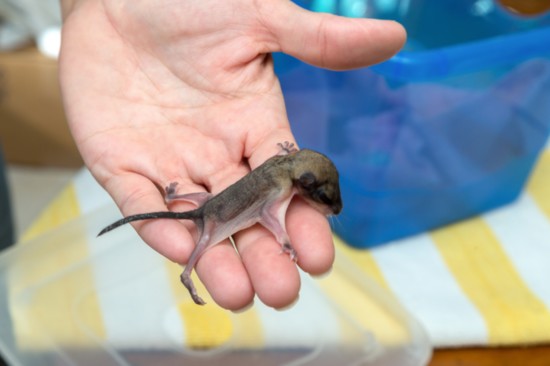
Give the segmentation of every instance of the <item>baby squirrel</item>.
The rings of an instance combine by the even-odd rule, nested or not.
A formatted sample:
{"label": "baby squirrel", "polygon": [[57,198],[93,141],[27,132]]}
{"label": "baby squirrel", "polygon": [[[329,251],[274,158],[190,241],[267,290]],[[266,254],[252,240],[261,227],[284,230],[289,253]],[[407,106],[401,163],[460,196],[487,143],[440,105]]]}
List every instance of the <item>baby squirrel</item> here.
{"label": "baby squirrel", "polygon": [[259,223],[272,232],[276,239],[281,244],[283,252],[287,253],[293,261],[297,262],[297,255],[291,244],[285,228],[285,217],[287,208],[294,195],[298,195],[305,199],[310,205],[325,215],[337,215],[342,209],[338,172],[335,166],[326,156],[308,149],[298,150],[290,143],[278,143],[282,151],[268,160],[235,183],[216,195],[204,192],[179,195],[175,194],[176,182],[166,188],[166,203],[176,200],[190,201],[198,205],[197,209],[181,212],[162,211],[132,215],[119,220],[103,229],[98,236],[129,222],[148,219],[176,219],[193,221],[199,233],[199,238],[184,270],[181,275],[181,281],[188,290],[195,303],[201,305],[206,304],[198,295],[190,276],[195,265],[204,251],[241,230]]}

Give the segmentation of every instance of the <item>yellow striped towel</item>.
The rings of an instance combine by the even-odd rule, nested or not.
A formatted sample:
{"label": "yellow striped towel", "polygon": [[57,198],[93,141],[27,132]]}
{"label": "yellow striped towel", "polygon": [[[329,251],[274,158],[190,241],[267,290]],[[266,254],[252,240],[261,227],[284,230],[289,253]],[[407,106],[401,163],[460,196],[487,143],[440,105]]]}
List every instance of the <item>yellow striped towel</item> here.
{"label": "yellow striped towel", "polygon": [[[550,254],[550,149],[542,154],[525,192],[512,204],[483,215],[430,232],[394,242],[369,250],[355,250],[336,240],[336,244],[340,254],[356,264],[361,271],[383,287],[421,322],[434,346],[495,345],[550,342],[550,268],[548,261]],[[62,212],[77,216],[91,212],[111,200],[97,185],[87,171],[82,171],[60,198],[53,204],[36,224],[34,231],[53,226]],[[196,344],[220,344],[226,341],[233,331],[225,313],[212,310],[212,324],[189,321],[168,339]],[[101,293],[94,292],[88,306],[94,302],[97,314],[84,321],[96,326],[93,332],[98,338],[109,336],[123,342],[128,332],[118,329],[121,313],[109,315],[105,302],[116,302],[123,293],[115,294],[120,289],[115,289],[103,298]],[[157,276],[166,288],[162,292],[166,295],[153,295],[165,303],[174,303],[174,295],[179,307],[150,323],[136,324],[133,333],[146,334],[154,322],[158,324],[170,323],[181,314],[196,308],[177,301],[180,285],[176,283],[179,268],[170,268],[166,271],[152,271],[151,276]],[[250,321],[259,324],[256,329],[273,327],[273,332],[257,331],[249,335],[248,344],[265,344],[268,334],[277,334],[275,325],[265,320],[264,310],[258,307],[249,315]],[[147,291],[140,295],[139,283],[133,283],[134,289],[125,289],[124,296],[135,297],[135,312],[155,310],[142,303],[144,297],[152,296]],[[390,330],[382,337],[389,341],[403,342],[404,332],[397,326],[387,326],[390,322],[387,317],[382,321]],[[139,260],[154,269],[160,264],[148,262],[163,260],[145,251]],[[70,263],[80,260],[90,253],[79,253],[75,247],[74,252],[64,253],[64,260]],[[338,286],[345,286],[336,278],[334,284],[323,289],[331,298],[338,298]],[[25,320],[15,318],[15,329],[25,331]],[[209,327],[218,327],[215,336],[204,331]],[[372,322],[373,317],[365,310],[364,322]],[[367,324],[374,329],[379,329],[380,324]],[[297,338],[308,338],[302,333],[297,333]],[[130,235],[125,230],[115,235]],[[101,250],[84,247],[84,251]],[[78,278],[71,286],[78,286]],[[121,322],[128,325],[129,318]],[[94,276],[93,272],[81,275]]]}
{"label": "yellow striped towel", "polygon": [[[422,365],[428,359],[431,347],[423,330],[390,296],[343,257],[339,259],[330,275],[315,281],[303,275],[299,301],[290,310],[276,311],[258,303],[243,313],[233,314],[216,307],[209,298],[204,308],[194,304],[179,281],[180,267],[164,259],[141,241],[131,227],[124,227],[107,236],[96,238],[97,230],[120,215],[110,199],[96,184],[88,171],[83,170],[39,218],[16,249],[0,256],[0,277],[7,266],[9,311],[12,317],[15,342],[20,352],[49,352],[53,350],[74,363],[78,361],[79,353],[73,350],[87,350],[94,353],[94,364],[100,364],[97,352],[104,350],[105,365],[109,356],[124,360],[124,350],[155,351],[182,353],[193,356],[197,349],[213,353],[234,350],[292,350],[288,356],[318,364],[323,360],[332,364],[326,356],[337,349],[335,362],[343,361],[342,357],[354,362],[365,357],[374,360],[389,357],[405,365]],[[200,294],[206,294],[205,288],[199,288]],[[0,350],[2,345],[2,334],[0,330]]]}

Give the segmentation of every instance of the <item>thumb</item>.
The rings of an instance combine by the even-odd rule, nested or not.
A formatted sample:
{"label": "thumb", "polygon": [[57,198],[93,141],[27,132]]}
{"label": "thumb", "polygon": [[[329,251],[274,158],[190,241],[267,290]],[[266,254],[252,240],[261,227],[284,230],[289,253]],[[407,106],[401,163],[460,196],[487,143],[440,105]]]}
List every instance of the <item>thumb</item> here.
{"label": "thumb", "polygon": [[264,2],[264,16],[265,23],[275,38],[273,53],[281,51],[312,65],[330,69],[343,70],[367,66],[381,62],[393,56],[404,45],[406,38],[406,33],[403,27],[398,23],[393,21],[358,18],[347,18],[330,14],[312,12],[301,8],[290,1],[273,0]]}

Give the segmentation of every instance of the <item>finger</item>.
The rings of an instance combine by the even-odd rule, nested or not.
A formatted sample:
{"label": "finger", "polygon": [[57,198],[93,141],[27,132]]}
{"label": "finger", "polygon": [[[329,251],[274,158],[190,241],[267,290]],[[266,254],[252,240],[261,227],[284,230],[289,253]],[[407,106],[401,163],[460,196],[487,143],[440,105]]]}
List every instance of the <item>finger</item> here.
{"label": "finger", "polygon": [[[254,292],[246,271],[238,255],[232,245],[226,240],[208,250],[202,255],[195,268],[199,277],[211,295],[214,301],[226,309],[237,310],[245,307],[253,300]],[[155,250],[172,261],[185,264],[195,246],[196,235],[192,235],[191,231],[196,234],[194,224],[190,222],[181,222],[177,220],[165,219],[157,219],[133,222],[132,224],[142,239]],[[146,212],[163,211],[169,210],[164,202],[164,196],[149,179],[137,174],[128,174],[116,178],[106,185],[125,216]],[[178,211],[185,211],[195,208],[192,203],[181,201],[172,203],[172,208]],[[201,189],[184,183],[178,186],[178,191],[187,193],[201,191]]]}
{"label": "finger", "polygon": [[[216,303],[223,308],[235,311],[246,307],[253,301],[254,295],[254,290],[248,274],[239,255],[229,240],[225,240],[221,243],[215,245],[207,250],[201,257],[197,263],[196,268],[197,273],[202,282]],[[241,178],[249,172],[249,169],[243,165],[227,165],[226,168],[222,168],[217,172],[204,177],[205,184],[210,187],[213,193],[218,193]]]}
{"label": "finger", "polygon": [[251,169],[254,169],[273,156],[281,152],[281,148],[278,144],[286,142],[292,143],[297,147],[298,147],[294,137],[291,132],[289,127],[284,127],[274,130],[270,130],[266,136],[252,136],[251,142],[245,151],[245,155],[248,159],[249,164]]}
{"label": "finger", "polygon": [[240,255],[245,267],[248,272],[251,283],[259,299],[268,306],[276,308],[283,308],[293,303],[298,297],[300,286],[300,277],[296,266],[289,256],[283,253],[280,245],[269,231],[258,225],[256,225],[248,229],[242,231],[235,235],[235,241]]}
{"label": "finger", "polygon": [[229,241],[229,239],[216,245],[204,253],[196,265],[197,274],[215,302],[223,308],[231,310],[238,310],[246,307],[253,301],[254,295],[254,290],[248,274],[239,256]]}
{"label": "finger", "polygon": [[[194,247],[194,239],[189,230],[193,228],[193,223],[169,219],[157,219],[153,220],[145,220],[133,222],[132,225],[144,241],[160,254],[177,263],[185,263]],[[168,210],[164,201],[163,193],[149,179],[137,174],[126,174],[116,176],[106,183],[105,187],[121,210],[124,216],[147,212],[164,211]]]}
{"label": "finger", "polygon": [[298,264],[304,271],[314,275],[320,275],[327,272],[331,269],[335,255],[331,229],[327,219],[325,216],[310,206],[303,199],[294,199],[288,209],[286,219],[287,230],[292,244],[298,255]]}
{"label": "finger", "polygon": [[260,9],[265,23],[274,35],[275,41],[272,45],[271,52],[281,51],[298,58],[308,63],[321,67],[340,70],[368,66],[382,61],[392,56],[403,46],[406,39],[406,32],[401,25],[393,21],[370,19],[347,18],[323,13],[316,13],[305,10],[290,1],[270,1],[261,3]]}

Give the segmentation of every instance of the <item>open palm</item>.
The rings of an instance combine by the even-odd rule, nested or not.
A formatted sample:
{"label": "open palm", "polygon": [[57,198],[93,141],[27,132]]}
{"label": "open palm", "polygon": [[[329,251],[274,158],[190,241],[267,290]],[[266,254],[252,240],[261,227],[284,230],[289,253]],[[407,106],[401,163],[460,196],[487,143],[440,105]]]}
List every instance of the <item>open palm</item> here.
{"label": "open palm", "polygon": [[[346,69],[375,63],[392,55],[404,43],[404,31],[396,23],[341,18],[325,14],[312,14],[285,0],[159,0],[154,2],[142,0],[114,1],[80,0],[67,10],[63,34],[60,70],[65,107],[73,135],[87,166],[98,181],[111,195],[125,215],[166,209],[161,188],[178,181],[178,193],[205,191],[218,193],[277,152],[277,142],[293,141],[279,84],[274,72],[270,52],[283,51],[315,65],[336,69]],[[280,246],[268,231],[257,225],[235,235],[238,254],[227,240],[206,252],[197,265],[197,273],[217,303],[228,309],[239,309],[250,303],[256,293],[267,306],[284,307],[297,298],[300,284],[297,268],[286,256],[280,254]],[[290,207],[286,218],[289,234],[300,259],[299,266],[310,274],[322,274],[331,268],[334,254],[330,230],[325,217],[297,199]],[[186,262],[194,246],[192,225],[168,220],[153,220],[134,224],[136,230],[149,245],[168,258],[182,264]],[[170,209],[183,210],[193,208],[188,203],[177,203]]]}

